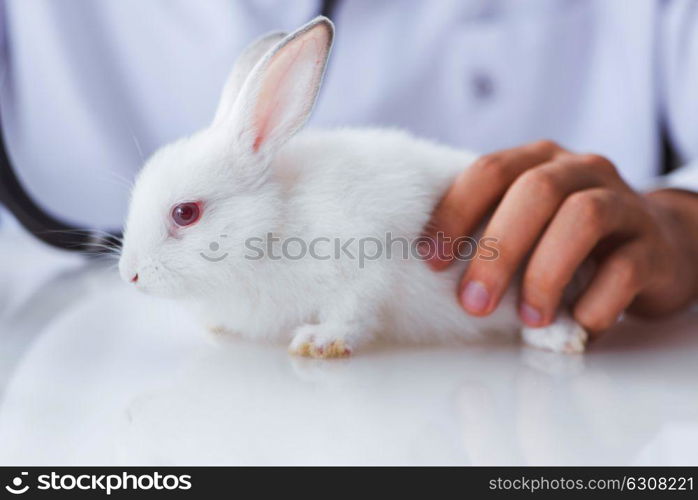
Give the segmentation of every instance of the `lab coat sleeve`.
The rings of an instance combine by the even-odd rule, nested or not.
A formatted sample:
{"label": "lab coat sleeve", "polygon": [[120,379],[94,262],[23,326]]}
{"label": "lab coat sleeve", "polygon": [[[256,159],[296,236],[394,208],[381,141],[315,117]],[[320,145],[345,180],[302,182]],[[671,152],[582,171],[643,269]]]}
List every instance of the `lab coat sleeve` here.
{"label": "lab coat sleeve", "polygon": [[5,84],[6,73],[7,67],[6,63],[7,59],[7,35],[5,5],[5,0],[0,0],[0,84]]}
{"label": "lab coat sleeve", "polygon": [[657,187],[665,187],[678,188],[698,192],[698,1],[692,0],[657,1],[660,10],[658,36],[658,60],[659,78],[658,87],[660,108],[671,144],[678,155],[681,167],[670,174],[657,179]]}
{"label": "lab coat sleeve", "polygon": [[698,160],[683,166],[670,174],[660,177],[654,185],[652,190],[669,188],[686,190],[698,193]]}

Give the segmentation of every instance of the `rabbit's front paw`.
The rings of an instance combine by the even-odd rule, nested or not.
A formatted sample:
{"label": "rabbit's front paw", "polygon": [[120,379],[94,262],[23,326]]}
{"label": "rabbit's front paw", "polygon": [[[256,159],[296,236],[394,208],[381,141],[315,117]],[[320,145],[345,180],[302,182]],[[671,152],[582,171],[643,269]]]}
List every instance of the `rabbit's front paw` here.
{"label": "rabbit's front paw", "polygon": [[335,358],[348,356],[352,353],[352,348],[346,340],[343,335],[338,335],[337,329],[321,324],[317,325],[313,324],[306,324],[295,329],[292,341],[289,346],[289,352],[297,355],[316,358]]}

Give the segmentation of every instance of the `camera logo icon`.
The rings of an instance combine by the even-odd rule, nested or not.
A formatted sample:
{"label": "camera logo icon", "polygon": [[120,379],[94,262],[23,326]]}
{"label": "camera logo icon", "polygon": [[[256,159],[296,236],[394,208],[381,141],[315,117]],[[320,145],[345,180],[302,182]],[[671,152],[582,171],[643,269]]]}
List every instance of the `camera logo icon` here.
{"label": "camera logo icon", "polygon": [[23,478],[28,475],[28,472],[21,472],[21,475],[16,477],[11,480],[11,485],[6,485],[5,488],[10,493],[18,495],[22,494],[28,491],[29,487],[27,484],[23,486]]}
{"label": "camera logo icon", "polygon": [[[221,244],[217,241],[213,241],[207,246],[212,255],[208,255],[204,252],[200,252],[200,256],[206,260],[210,262],[220,262],[228,257],[228,253],[221,249]],[[221,234],[220,237],[223,238],[227,238],[228,234]]]}

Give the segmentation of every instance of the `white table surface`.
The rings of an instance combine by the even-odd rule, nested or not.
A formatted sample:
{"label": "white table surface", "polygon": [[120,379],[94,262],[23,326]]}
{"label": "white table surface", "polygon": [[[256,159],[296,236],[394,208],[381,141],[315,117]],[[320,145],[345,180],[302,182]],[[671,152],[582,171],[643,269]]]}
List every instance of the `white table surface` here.
{"label": "white table surface", "polygon": [[378,347],[346,360],[320,361],[291,358],[282,347],[212,338],[175,303],[149,298],[121,283],[113,268],[85,263],[84,259],[48,249],[6,224],[0,238],[0,464],[106,464],[128,465],[231,464],[698,464],[698,310],[654,324],[626,320],[582,357],[531,351],[515,345],[414,348]]}

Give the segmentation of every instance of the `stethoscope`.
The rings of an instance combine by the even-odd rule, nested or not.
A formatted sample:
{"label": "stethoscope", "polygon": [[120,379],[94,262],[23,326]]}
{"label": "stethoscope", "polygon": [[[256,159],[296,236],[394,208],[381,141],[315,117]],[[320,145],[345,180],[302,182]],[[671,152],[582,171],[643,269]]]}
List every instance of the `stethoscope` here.
{"label": "stethoscope", "polygon": [[[96,254],[103,253],[120,246],[120,230],[105,231],[78,227],[72,225],[49,213],[33,200],[16,175],[12,162],[8,155],[2,131],[2,124],[0,120],[0,203],[13,214],[17,221],[29,232],[43,242],[61,249]],[[322,0],[320,5],[319,14],[332,18],[339,0]]]}
{"label": "stethoscope", "polygon": [[[0,204],[4,205],[14,216],[23,227],[37,238],[50,245],[62,249],[97,254],[120,247],[120,231],[98,231],[94,229],[76,227],[47,212],[31,198],[18,179],[6,149],[2,132],[2,126],[0,122]],[[664,173],[668,172],[674,163],[674,155],[667,134],[662,133]],[[339,0],[322,0],[319,13],[332,19]]]}

